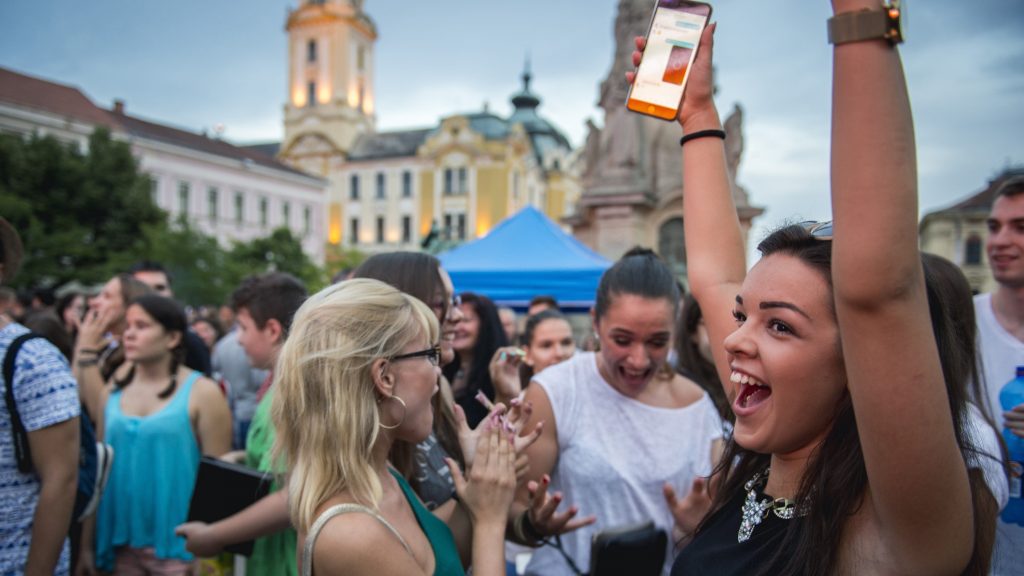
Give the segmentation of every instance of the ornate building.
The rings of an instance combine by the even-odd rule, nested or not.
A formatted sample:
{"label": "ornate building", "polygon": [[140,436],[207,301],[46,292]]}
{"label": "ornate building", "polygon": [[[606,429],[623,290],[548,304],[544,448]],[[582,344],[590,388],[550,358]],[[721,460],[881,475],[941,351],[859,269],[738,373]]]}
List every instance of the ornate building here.
{"label": "ornate building", "polygon": [[494,224],[527,204],[537,207],[556,220],[570,213],[579,194],[572,149],[564,135],[536,112],[542,100],[530,90],[531,73],[524,71],[522,91],[512,96],[513,112],[507,119],[488,110],[447,116],[434,125],[409,130],[382,132],[375,131],[373,72],[376,27],[359,0],[308,0],[288,15],[289,55],[289,99],[284,110],[285,137],[283,143],[257,146],[294,166],[328,179],[327,224],[329,243],[370,252],[417,248],[431,231],[454,242],[482,237]]}
{"label": "ornate building", "polygon": [[[611,69],[600,88],[599,105],[604,111],[604,128],[599,128],[591,121],[583,153],[582,193],[576,214],[567,220],[575,236],[606,257],[616,259],[634,245],[653,246],[680,273],[685,273],[684,222],[682,211],[682,160],[679,145],[680,129],[677,123],[658,120],[628,111],[625,106],[628,88],[624,78],[629,65],[634,36],[644,36],[654,5],[654,0],[620,0],[615,25],[616,47]],[[743,150],[742,109],[737,106],[725,122],[728,163],[734,198],[745,235],[749,230],[753,219],[764,210],[750,205],[747,192],[735,182]]]}
{"label": "ornate building", "polygon": [[1019,167],[1005,170],[990,181],[984,189],[949,207],[928,213],[922,219],[919,227],[921,250],[945,257],[960,267],[974,290],[979,293],[995,291],[996,286],[987,259],[985,243],[988,232],[986,222],[995,198],[995,193],[1008,179],[1024,177],[1024,168]]}

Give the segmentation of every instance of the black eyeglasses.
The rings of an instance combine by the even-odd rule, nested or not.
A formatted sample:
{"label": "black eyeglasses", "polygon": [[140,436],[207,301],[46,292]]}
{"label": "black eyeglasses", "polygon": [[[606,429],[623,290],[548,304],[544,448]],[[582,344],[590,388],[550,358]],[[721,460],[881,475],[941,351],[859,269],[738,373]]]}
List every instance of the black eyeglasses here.
{"label": "black eyeglasses", "polygon": [[833,225],[832,221],[821,222],[811,221],[804,221],[799,224],[809,235],[818,240],[829,241],[833,239]]}
{"label": "black eyeglasses", "polygon": [[397,361],[422,357],[426,357],[432,365],[437,366],[439,365],[441,354],[440,346],[436,345],[433,347],[420,351],[394,356],[389,359],[392,361]]}

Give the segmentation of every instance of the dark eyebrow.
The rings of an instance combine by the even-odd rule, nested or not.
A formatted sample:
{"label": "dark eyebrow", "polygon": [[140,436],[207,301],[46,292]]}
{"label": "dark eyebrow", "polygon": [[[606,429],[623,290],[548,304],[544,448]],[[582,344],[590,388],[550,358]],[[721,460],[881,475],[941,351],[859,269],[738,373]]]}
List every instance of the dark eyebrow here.
{"label": "dark eyebrow", "polygon": [[783,308],[791,310],[803,316],[809,320],[811,320],[810,316],[796,305],[787,302],[775,301],[760,302],[759,308],[763,310],[774,308]]}

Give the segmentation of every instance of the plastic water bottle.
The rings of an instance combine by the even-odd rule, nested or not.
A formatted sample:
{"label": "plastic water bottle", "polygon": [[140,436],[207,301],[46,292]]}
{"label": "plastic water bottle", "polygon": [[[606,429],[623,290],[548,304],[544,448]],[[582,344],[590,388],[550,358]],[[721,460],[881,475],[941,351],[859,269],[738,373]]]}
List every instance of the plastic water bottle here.
{"label": "plastic water bottle", "polygon": [[[1003,436],[1008,448],[1010,475],[1010,497],[1007,505],[1001,514],[1002,520],[1007,523],[1013,523],[1024,526],[1024,498],[1022,498],[1022,475],[1024,475],[1024,439],[1013,434],[1008,428],[1003,428]],[[1024,366],[1017,366],[1016,371],[1016,377],[1003,387],[1000,394],[1000,402],[1004,411],[1010,411],[1016,406],[1024,403]]]}

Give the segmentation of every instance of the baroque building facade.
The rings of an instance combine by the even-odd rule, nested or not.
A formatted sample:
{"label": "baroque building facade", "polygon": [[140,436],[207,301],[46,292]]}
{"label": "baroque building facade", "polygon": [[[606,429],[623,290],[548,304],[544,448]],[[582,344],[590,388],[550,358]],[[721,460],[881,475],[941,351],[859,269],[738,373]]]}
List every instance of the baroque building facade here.
{"label": "baroque building facade", "polygon": [[987,220],[998,189],[1011,178],[1024,178],[1024,167],[1006,169],[989,181],[983,189],[949,207],[930,212],[923,217],[919,226],[920,250],[944,257],[961,268],[975,293],[993,292],[996,286],[987,258],[985,246],[988,233]]}
{"label": "baroque building facade", "polygon": [[508,118],[488,110],[448,115],[431,125],[407,130],[376,131],[373,53],[378,30],[360,0],[307,0],[289,14],[286,27],[289,38],[288,102],[284,105],[284,141],[255,146],[300,169],[329,180],[326,208],[327,241],[332,245],[372,252],[419,248],[430,237],[458,243],[484,236],[495,224],[528,204],[538,208],[557,221],[570,214],[580,193],[574,152],[562,131],[536,113],[542,100],[530,90],[531,76],[528,67],[522,77],[522,90],[511,97],[514,110]]}

